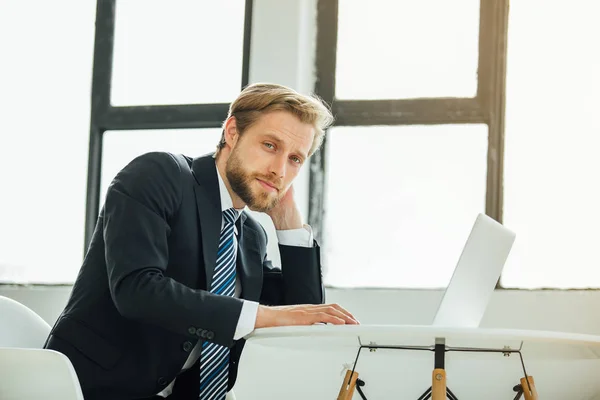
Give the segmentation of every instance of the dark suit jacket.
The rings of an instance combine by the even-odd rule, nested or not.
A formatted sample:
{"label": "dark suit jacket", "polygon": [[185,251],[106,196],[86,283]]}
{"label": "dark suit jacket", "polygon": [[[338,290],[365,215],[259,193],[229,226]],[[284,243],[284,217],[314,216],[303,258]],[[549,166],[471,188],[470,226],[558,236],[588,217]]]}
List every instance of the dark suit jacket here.
{"label": "dark suit jacket", "polygon": [[[150,397],[164,389],[180,372],[192,349],[200,339],[230,347],[229,389],[234,385],[244,340],[234,341],[233,337],[242,307],[242,299],[208,293],[214,270],[222,217],[215,159],[211,155],[193,159],[184,156],[156,152],[138,157],[117,174],[110,186],[89,247],[66,307],[59,317],[44,346],[64,353],[74,365],[86,399],[128,399]],[[237,271],[241,282],[242,298],[270,305],[322,303],[324,299],[318,244],[311,248],[279,245],[283,270],[274,268],[266,258],[267,236],[261,225],[244,212],[237,221],[238,237]],[[194,373],[186,388],[198,395],[199,375]],[[183,389],[179,377],[174,388],[179,394]]]}

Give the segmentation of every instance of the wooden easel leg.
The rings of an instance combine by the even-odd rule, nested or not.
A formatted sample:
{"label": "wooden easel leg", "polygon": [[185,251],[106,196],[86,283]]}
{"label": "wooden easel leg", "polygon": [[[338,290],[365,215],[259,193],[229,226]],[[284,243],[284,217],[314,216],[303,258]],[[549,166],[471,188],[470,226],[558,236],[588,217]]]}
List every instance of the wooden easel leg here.
{"label": "wooden easel leg", "polygon": [[437,368],[433,370],[432,381],[432,400],[446,400],[446,373],[444,369]]}
{"label": "wooden easel leg", "polygon": [[534,380],[532,376],[528,376],[526,381],[526,378],[521,378],[520,381],[523,392],[525,399],[526,400],[537,400],[539,399],[536,387],[535,388]]}
{"label": "wooden easel leg", "polygon": [[351,370],[347,370],[338,395],[337,400],[351,400],[354,394],[358,377],[358,374],[355,370],[353,374]]}

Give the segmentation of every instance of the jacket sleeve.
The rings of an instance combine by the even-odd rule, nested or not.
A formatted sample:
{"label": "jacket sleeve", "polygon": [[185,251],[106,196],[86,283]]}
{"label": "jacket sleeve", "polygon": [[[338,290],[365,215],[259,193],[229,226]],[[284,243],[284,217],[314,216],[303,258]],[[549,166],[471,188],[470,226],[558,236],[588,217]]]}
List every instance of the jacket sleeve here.
{"label": "jacket sleeve", "polygon": [[149,153],[135,159],[116,175],[108,190],[104,207],[103,234],[105,245],[105,256],[111,297],[118,311],[126,318],[159,326],[171,331],[188,336],[198,330],[205,331],[205,339],[231,348],[236,325],[242,306],[242,300],[231,297],[215,295],[206,291],[192,289],[164,275],[169,262],[169,248],[168,244],[171,228],[169,222],[172,216],[179,211],[182,199],[183,173],[175,158],[170,153]]}
{"label": "jacket sleeve", "polygon": [[[322,281],[322,272],[320,260],[320,247],[315,240],[313,247],[290,246],[279,244],[282,267],[281,269],[273,266],[271,261],[266,257],[263,261],[263,286],[260,303],[267,305],[319,304],[323,304],[325,300],[325,293]],[[263,228],[263,233],[266,247],[267,235]]]}

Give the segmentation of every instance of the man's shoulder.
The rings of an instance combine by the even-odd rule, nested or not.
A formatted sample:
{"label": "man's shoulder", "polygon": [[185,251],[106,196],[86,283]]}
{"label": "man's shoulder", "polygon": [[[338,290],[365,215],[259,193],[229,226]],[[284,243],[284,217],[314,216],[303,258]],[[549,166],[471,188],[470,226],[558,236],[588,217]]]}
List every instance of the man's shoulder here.
{"label": "man's shoulder", "polygon": [[191,157],[181,154],[164,151],[150,151],[142,154],[136,157],[129,163],[128,167],[148,169],[157,169],[162,170],[168,174],[185,172],[186,170],[190,171],[193,160]]}
{"label": "man's shoulder", "polygon": [[251,213],[244,209],[243,213],[245,216],[245,221],[244,223],[245,227],[248,227],[255,231],[260,232],[258,231],[262,232],[263,228],[261,224],[258,221]]}
{"label": "man's shoulder", "polygon": [[250,213],[246,211],[243,211],[246,217],[244,223],[244,229],[248,228],[255,232],[257,236],[261,239],[260,242],[266,241],[266,237],[267,235],[265,230],[261,223]]}
{"label": "man's shoulder", "polygon": [[134,160],[138,160],[141,162],[155,162],[163,164],[186,164],[190,166],[192,162],[192,158],[183,154],[176,153],[164,151],[150,151],[137,156]]}

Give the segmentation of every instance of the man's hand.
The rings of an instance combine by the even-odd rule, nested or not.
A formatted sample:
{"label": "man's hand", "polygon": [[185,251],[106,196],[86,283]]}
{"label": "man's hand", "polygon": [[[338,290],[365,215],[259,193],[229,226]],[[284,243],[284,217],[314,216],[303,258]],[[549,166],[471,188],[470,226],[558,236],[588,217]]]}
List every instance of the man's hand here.
{"label": "man's hand", "polygon": [[294,190],[292,185],[285,194],[276,207],[267,212],[272,220],[274,225],[277,230],[282,230],[299,229],[303,227],[303,224],[300,212],[294,198]]}
{"label": "man's hand", "polygon": [[350,313],[337,304],[330,304],[326,305],[303,305],[281,306],[270,307],[259,305],[257,314],[255,328],[260,328],[282,326],[311,325],[318,323],[328,323],[338,325],[350,324],[355,325],[360,324]]}

